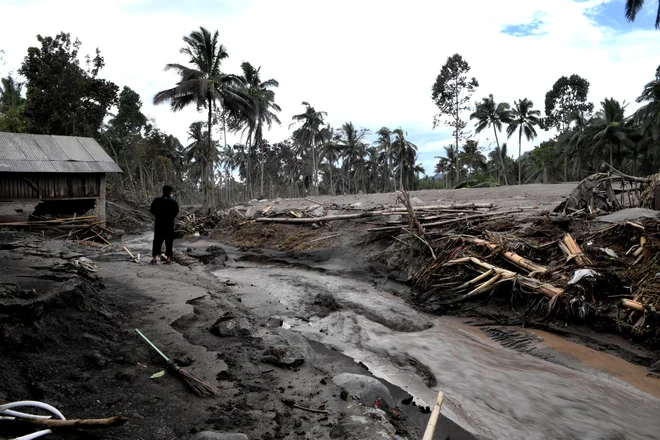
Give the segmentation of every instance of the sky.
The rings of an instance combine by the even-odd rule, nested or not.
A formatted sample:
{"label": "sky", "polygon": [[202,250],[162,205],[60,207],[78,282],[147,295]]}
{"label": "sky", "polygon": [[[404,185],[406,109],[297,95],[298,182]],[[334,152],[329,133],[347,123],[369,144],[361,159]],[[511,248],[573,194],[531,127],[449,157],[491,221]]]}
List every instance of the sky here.
{"label": "sky", "polygon": [[[100,75],[122,87],[127,85],[142,95],[144,113],[153,118],[159,128],[176,136],[186,145],[188,125],[205,117],[191,108],[173,114],[167,105],[152,106],[153,95],[176,84],[176,73],[163,71],[166,63],[188,62],[179,52],[183,36],[202,26],[218,33],[230,56],[223,64],[223,71],[237,74],[244,60],[261,67],[262,79],[277,78],[276,100],[281,107],[281,126],[274,126],[266,138],[272,143],[289,137],[291,117],[303,111],[302,101],[328,113],[327,121],[336,129],[348,120],[375,133],[380,127],[403,128],[419,151],[419,159],[431,175],[437,158],[452,141],[450,128],[433,128],[433,116],[438,112],[431,99],[431,88],[445,60],[456,52],[463,56],[480,85],[473,96],[475,102],[492,93],[497,101],[510,102],[527,97],[543,112],[545,95],[559,77],[576,73],[591,82],[589,99],[597,105],[607,96],[631,103],[628,109],[633,111],[643,86],[652,79],[660,61],[660,32],[653,29],[657,2],[648,0],[635,23],[628,23],[623,12],[625,0],[464,0],[457,2],[418,0],[217,0],[198,1],[150,0],[0,0],[0,49],[5,51],[5,66],[0,65],[0,76],[18,69],[30,46],[38,45],[36,35],[53,36],[64,30],[82,41],[81,54],[92,53],[99,47],[107,65]],[[486,150],[495,146],[492,132],[474,136]],[[554,134],[541,131],[534,143],[523,142],[523,152]],[[517,140],[512,137],[508,151],[517,150]]]}

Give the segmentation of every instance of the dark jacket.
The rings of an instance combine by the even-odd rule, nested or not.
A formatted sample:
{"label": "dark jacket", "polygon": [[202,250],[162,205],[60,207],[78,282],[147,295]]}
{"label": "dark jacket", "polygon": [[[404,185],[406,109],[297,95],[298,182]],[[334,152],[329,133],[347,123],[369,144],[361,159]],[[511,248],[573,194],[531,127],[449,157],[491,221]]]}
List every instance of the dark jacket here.
{"label": "dark jacket", "polygon": [[177,202],[169,196],[162,196],[153,200],[150,210],[151,214],[155,216],[155,230],[173,230],[174,224],[174,220],[179,212],[179,207]]}

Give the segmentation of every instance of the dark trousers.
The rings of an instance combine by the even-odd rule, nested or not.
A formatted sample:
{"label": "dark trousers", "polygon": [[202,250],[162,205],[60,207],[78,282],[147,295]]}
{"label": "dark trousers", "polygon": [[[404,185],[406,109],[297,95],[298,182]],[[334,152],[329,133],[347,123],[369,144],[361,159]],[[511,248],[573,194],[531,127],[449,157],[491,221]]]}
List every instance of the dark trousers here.
{"label": "dark trousers", "polygon": [[174,233],[173,229],[169,229],[165,230],[161,229],[156,229],[154,235],[152,254],[153,257],[161,255],[163,241],[165,242],[166,250],[165,255],[170,258],[173,256],[173,247]]}

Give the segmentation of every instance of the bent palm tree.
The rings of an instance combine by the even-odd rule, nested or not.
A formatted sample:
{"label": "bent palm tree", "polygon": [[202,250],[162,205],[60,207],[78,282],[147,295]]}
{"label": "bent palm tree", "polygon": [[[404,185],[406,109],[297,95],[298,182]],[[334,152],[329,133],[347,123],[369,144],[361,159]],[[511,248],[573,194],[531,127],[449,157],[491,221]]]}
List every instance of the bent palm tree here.
{"label": "bent palm tree", "polygon": [[[644,0],[626,0],[625,11],[626,17],[630,23],[635,20],[639,12],[645,3]],[[655,25],[656,29],[660,28],[660,0],[658,3],[658,12],[657,10]]]}
{"label": "bent palm tree", "polygon": [[[232,86],[236,84],[238,80],[235,76],[224,74],[220,71],[221,62],[228,57],[227,49],[218,42],[219,32],[212,34],[206,29],[200,26],[200,30],[191,32],[189,36],[184,36],[183,40],[186,45],[180,49],[180,53],[188,56],[191,67],[176,63],[167,64],[164,70],[175,70],[181,77],[175,87],[159,92],[154,96],[153,101],[156,105],[169,102],[173,111],[178,111],[192,104],[196,105],[197,109],[206,108],[208,112],[207,126],[208,134],[208,155],[212,154],[212,117],[215,103],[238,96],[232,90]],[[204,199],[204,209],[208,209],[212,203],[213,161],[209,158],[206,162],[203,179]]]}
{"label": "bent palm tree", "polygon": [[[497,151],[501,151],[498,137],[498,133],[502,130],[503,123],[508,124],[511,120],[510,104],[506,103],[495,103],[492,93],[487,97],[482,99],[482,102],[476,104],[476,110],[471,114],[470,119],[477,119],[475,133],[478,134],[492,125],[494,132],[496,141]],[[500,163],[503,177],[506,185],[508,185],[508,181],[504,169],[504,160],[500,153],[498,157]],[[499,184],[499,175],[498,182]]]}
{"label": "bent palm tree", "polygon": [[511,120],[507,128],[507,135],[509,139],[518,129],[519,141],[518,185],[522,184],[522,151],[521,144],[523,132],[528,141],[534,140],[537,136],[535,128],[540,122],[540,111],[532,109],[533,105],[533,101],[526,98],[514,102],[514,108],[511,112]]}

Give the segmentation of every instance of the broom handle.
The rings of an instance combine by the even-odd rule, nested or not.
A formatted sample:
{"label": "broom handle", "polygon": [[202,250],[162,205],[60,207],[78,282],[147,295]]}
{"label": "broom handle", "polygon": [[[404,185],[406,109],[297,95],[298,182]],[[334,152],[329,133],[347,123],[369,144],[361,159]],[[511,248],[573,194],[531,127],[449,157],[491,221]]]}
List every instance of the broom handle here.
{"label": "broom handle", "polygon": [[166,362],[170,362],[167,356],[163,353],[145,336],[137,329],[134,330],[156,351]]}

